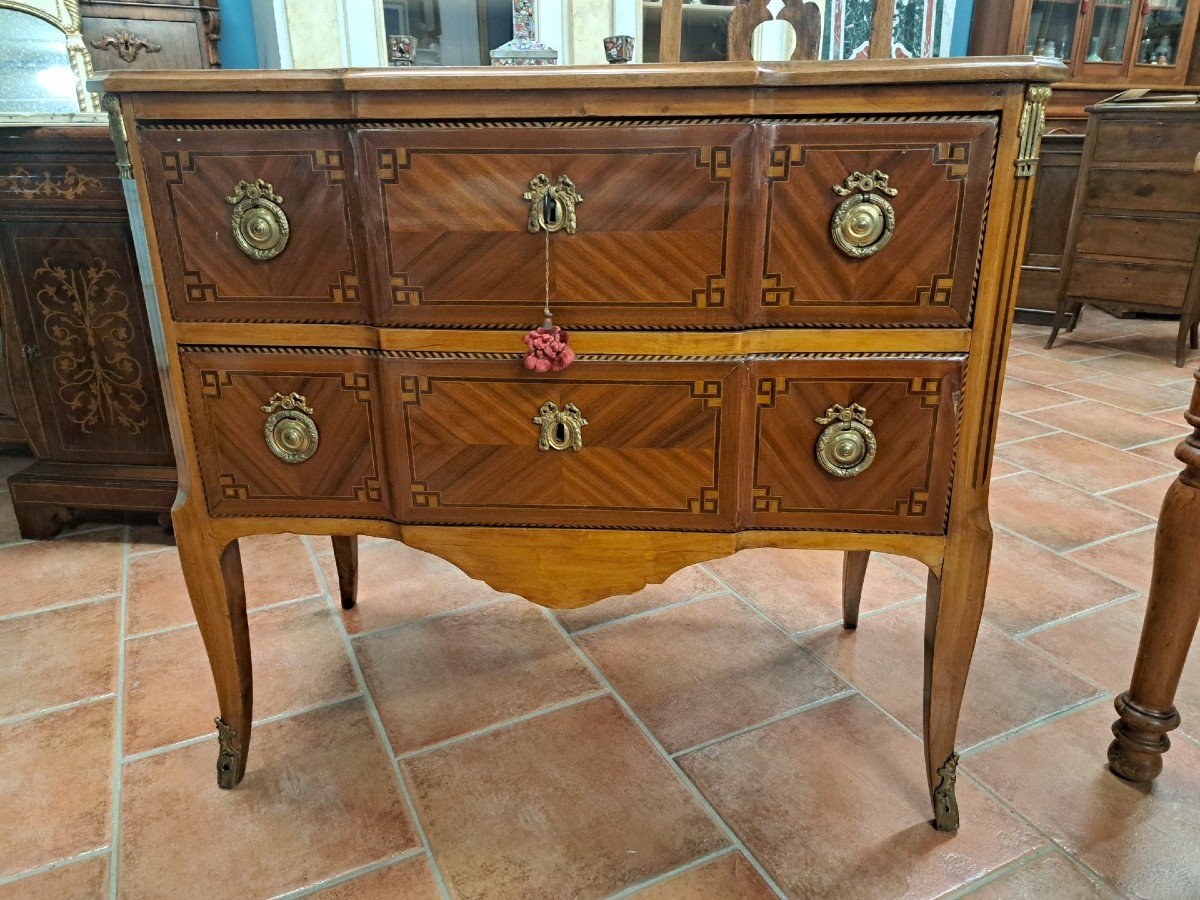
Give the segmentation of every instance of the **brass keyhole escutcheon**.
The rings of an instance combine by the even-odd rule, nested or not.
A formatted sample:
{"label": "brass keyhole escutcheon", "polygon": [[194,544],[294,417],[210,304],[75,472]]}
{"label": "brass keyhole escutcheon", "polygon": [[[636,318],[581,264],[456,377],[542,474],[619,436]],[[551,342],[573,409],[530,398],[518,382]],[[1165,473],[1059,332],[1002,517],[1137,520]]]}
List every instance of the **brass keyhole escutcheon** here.
{"label": "brass keyhole escutcheon", "polygon": [[580,451],[583,447],[582,428],[589,423],[575,404],[569,402],[561,411],[554,402],[548,401],[539,408],[539,415],[533,418],[533,422],[541,426],[541,431],[538,443],[539,450],[545,451],[552,450],[561,451],[569,449]]}
{"label": "brass keyhole escutcheon", "polygon": [[276,457],[289,464],[299,464],[309,459],[316,451],[319,441],[318,427],[312,417],[313,410],[307,406],[305,396],[294,392],[288,395],[277,393],[260,409],[270,414],[264,426],[264,437],[268,448]]}
{"label": "brass keyhole escutcheon", "polygon": [[235,187],[233,195],[226,198],[234,207],[231,218],[231,226],[234,238],[240,249],[253,259],[267,260],[279,255],[286,247],[290,233],[289,223],[280,205],[284,199],[274,193],[272,185],[260,179],[253,182],[242,181]]}
{"label": "brass keyhole escutcheon", "polygon": [[899,191],[889,186],[889,176],[878,170],[868,174],[855,172],[847,178],[844,185],[833,186],[834,192],[847,198],[835,209],[831,224],[831,234],[836,245],[847,255],[856,259],[866,258],[880,251],[890,240],[896,228],[896,216],[893,206],[875,191],[894,197]]}
{"label": "brass keyhole escutcheon", "polygon": [[827,409],[824,415],[816,418],[815,422],[826,426],[819,434],[815,449],[815,454],[819,464],[829,473],[838,477],[847,478],[855,476],[866,470],[873,463],[877,449],[877,440],[871,428],[873,421],[867,417],[867,410],[858,404],[851,404],[848,408],[836,403]]}
{"label": "brass keyhole escutcheon", "polygon": [[521,196],[530,203],[528,230],[532,233],[543,231],[550,233],[564,231],[573,235],[577,229],[576,205],[583,202],[583,198],[571,180],[565,175],[560,175],[554,184],[545,174],[539,174],[529,181],[529,189]]}

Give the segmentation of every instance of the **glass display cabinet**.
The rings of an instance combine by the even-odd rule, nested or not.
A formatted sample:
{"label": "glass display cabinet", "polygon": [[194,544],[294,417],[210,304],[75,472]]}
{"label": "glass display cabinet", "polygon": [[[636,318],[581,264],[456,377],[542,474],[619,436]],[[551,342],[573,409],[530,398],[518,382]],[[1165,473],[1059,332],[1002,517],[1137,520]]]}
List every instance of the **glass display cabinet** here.
{"label": "glass display cabinet", "polygon": [[1189,83],[1189,70],[1196,68],[1196,37],[1200,0],[1012,0],[982,3],[977,0],[971,39],[971,54],[1026,53],[1059,58],[1069,65],[1071,73],[1067,89],[1076,84],[1122,88],[1134,86],[1182,86]]}

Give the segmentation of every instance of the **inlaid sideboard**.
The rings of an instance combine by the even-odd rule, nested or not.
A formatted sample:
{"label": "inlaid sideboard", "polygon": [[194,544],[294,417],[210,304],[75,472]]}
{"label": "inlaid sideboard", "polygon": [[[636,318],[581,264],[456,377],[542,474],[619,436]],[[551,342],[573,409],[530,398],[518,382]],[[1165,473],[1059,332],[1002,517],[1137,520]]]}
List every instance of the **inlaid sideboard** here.
{"label": "inlaid sideboard", "polygon": [[172,448],[124,194],[108,130],[99,123],[90,126],[0,127],[0,327],[4,350],[0,379],[9,383],[22,435],[37,458],[6,481],[22,537],[48,539],[85,510],[119,510],[158,514],[165,521],[177,489]]}
{"label": "inlaid sideboard", "polygon": [[[679,568],[753,547],[823,548],[845,552],[845,625],[853,628],[870,551],[904,554],[929,567],[924,698],[926,766],[936,828],[957,830],[955,730],[983,602],[991,546],[988,483],[1008,335],[1049,83],[1062,76],[1062,65],[1031,58],[666,66],[527,71],[453,70],[108,75],[101,83],[145,223],[144,265],[161,328],[159,348],[182,484],[173,514],[184,572],[219,691],[217,783],[233,788],[245,773],[252,717],[250,653],[238,537],[288,532],[333,535],[344,607],[355,603],[356,534],[391,537],[440,556],[493,586],[552,608],[574,607],[662,581]],[[574,351],[550,367],[522,360],[547,311]]]}

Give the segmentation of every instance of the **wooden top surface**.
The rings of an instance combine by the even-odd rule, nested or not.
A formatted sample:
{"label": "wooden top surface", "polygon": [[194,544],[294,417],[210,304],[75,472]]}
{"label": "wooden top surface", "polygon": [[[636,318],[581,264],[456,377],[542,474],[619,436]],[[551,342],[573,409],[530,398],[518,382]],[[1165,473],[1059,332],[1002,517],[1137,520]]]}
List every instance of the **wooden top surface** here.
{"label": "wooden top surface", "polygon": [[914,60],[867,60],[796,62],[732,62],[563,67],[434,67],[303,70],[113,71],[89,81],[89,88],[114,93],[184,92],[189,93],[362,92],[462,90],[565,90],[603,87],[617,89],[662,88],[757,88],[1001,82],[1059,82],[1067,76],[1068,68],[1057,60],[1022,56],[1004,57],[970,57]]}

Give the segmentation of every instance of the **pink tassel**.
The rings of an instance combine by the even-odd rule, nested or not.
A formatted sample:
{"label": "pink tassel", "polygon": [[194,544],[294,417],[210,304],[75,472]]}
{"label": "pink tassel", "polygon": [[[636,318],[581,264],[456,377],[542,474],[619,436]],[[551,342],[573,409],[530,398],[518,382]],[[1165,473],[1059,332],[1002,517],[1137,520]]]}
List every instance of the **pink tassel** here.
{"label": "pink tassel", "polygon": [[523,340],[529,349],[524,359],[524,365],[526,369],[540,373],[561,371],[569,366],[575,358],[575,354],[568,344],[568,333],[560,327],[552,324],[547,320],[541,327],[533,329],[524,336]]}

